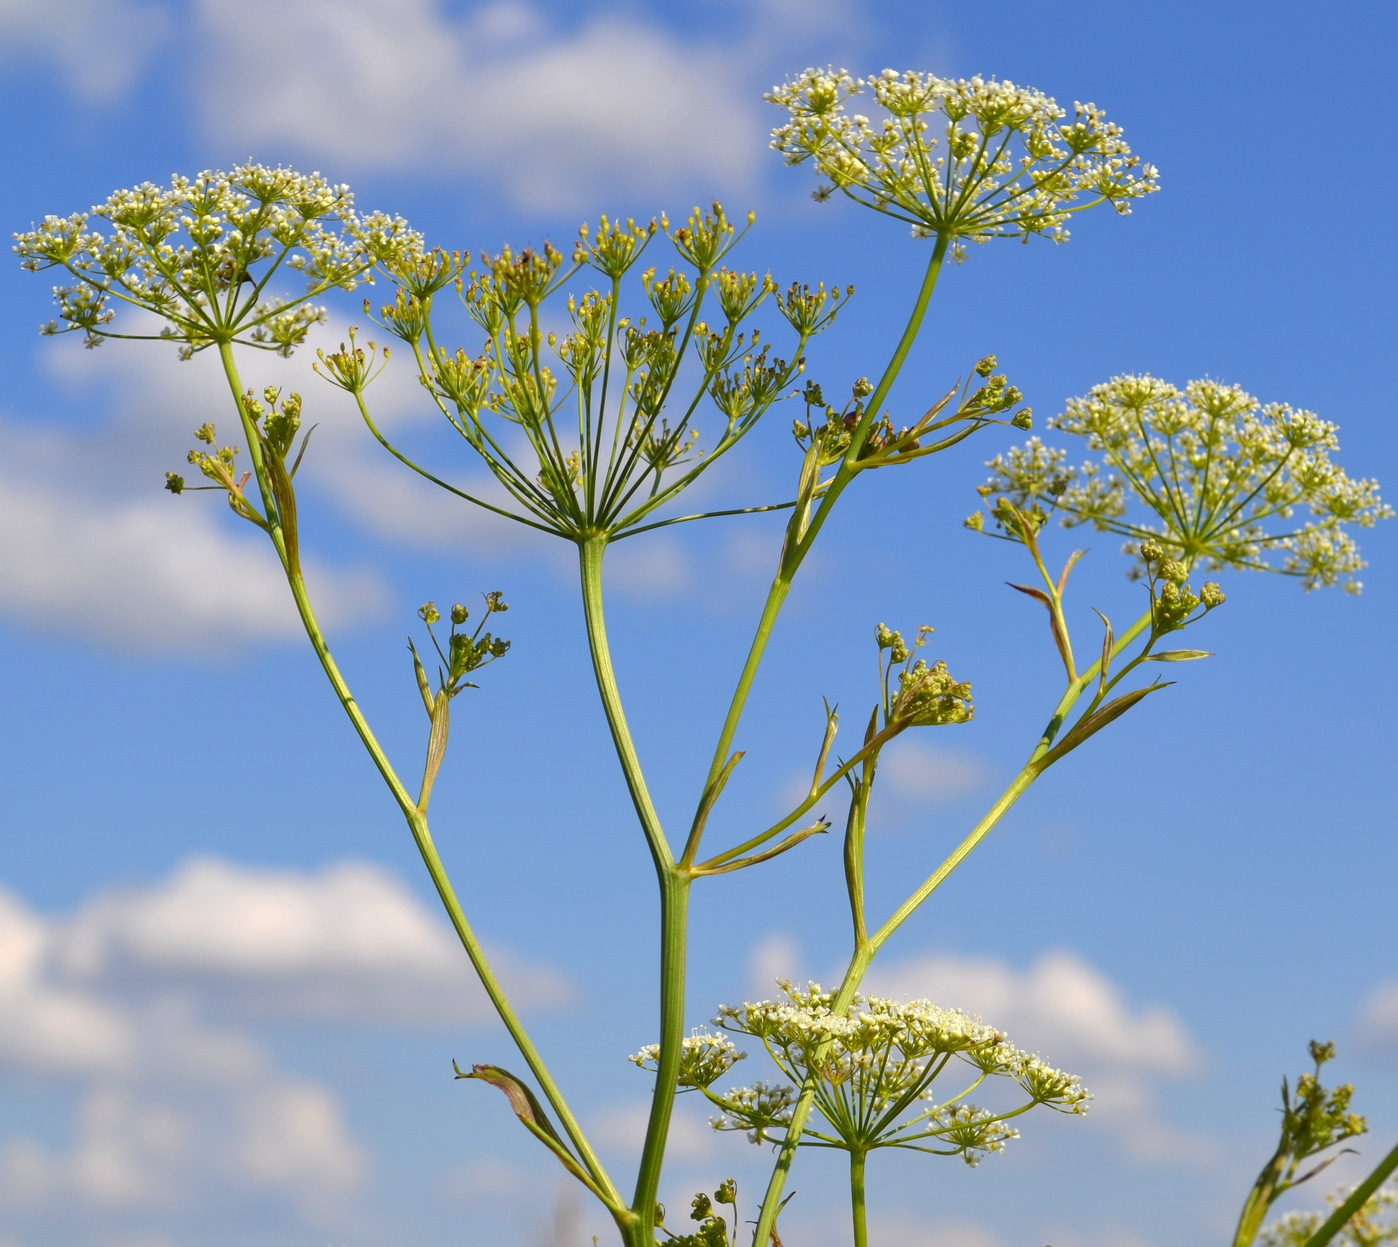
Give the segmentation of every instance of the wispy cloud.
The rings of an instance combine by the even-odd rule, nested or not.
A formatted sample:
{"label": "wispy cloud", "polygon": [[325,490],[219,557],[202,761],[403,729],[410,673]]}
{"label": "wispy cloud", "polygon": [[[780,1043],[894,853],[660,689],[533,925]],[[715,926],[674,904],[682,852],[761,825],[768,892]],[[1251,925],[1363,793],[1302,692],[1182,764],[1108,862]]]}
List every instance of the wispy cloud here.
{"label": "wispy cloud", "polygon": [[153,6],[124,0],[69,0],[59,12],[43,0],[0,0],[0,58],[7,60],[45,61],[57,68],[69,90],[82,101],[97,103],[118,98],[135,83],[168,27],[161,11]]}
{"label": "wispy cloud", "polygon": [[[338,168],[408,170],[492,182],[536,211],[590,207],[600,191],[621,186],[658,192],[699,179],[721,189],[745,185],[762,148],[758,103],[739,83],[731,55],[704,40],[679,40],[655,24],[622,14],[598,16],[570,30],[528,4],[507,2],[479,6],[457,20],[429,0],[403,0],[389,7],[369,0],[201,0],[198,9],[206,64],[200,78],[207,132],[220,147],[292,149]],[[269,41],[263,33],[273,23],[280,37]]]}

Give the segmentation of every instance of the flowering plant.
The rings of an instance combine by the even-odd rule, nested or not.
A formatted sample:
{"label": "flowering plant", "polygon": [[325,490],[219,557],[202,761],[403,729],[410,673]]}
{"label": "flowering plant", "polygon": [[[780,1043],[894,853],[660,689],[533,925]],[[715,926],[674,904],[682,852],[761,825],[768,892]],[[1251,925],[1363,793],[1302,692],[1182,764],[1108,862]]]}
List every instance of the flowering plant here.
{"label": "flowering plant", "polygon": [[[1045,607],[1066,682],[1020,771],[954,851],[888,915],[867,913],[864,864],[869,805],[883,748],[908,729],[963,725],[974,715],[970,684],[921,655],[933,632],[874,628],[880,680],[858,749],[832,758],[840,717],[828,706],[808,792],[782,820],[716,852],[703,846],[710,816],[744,753],[736,748],[747,700],[793,582],[842,494],[868,472],[911,465],[992,428],[1031,429],[1033,412],[988,354],[919,415],[898,423],[886,408],[949,255],[961,261],[966,240],[1066,238],[1069,216],[1103,204],[1124,215],[1158,183],[1092,103],[1065,110],[1044,94],[1003,81],[807,70],[767,96],[785,115],[771,142],[791,162],[816,168],[819,201],[839,192],[905,224],[930,248],[905,327],[874,382],[860,376],[835,404],[806,372],[818,337],[834,325],[854,287],[790,283],[730,265],[753,219],[739,227],[717,203],[674,227],[666,217],[585,224],[567,254],[551,246],[478,255],[431,248],[398,217],[358,214],[347,187],[260,164],[118,192],[91,213],[51,218],[15,238],[25,268],[57,271],[59,316],[44,332],[175,340],[183,358],[216,349],[248,459],[206,422],[188,459],[208,485],[167,473],[171,493],[212,488],[271,541],[317,659],[404,817],[459,938],[529,1073],[479,1063],[457,1074],[500,1089],[521,1123],[609,1212],[626,1247],[728,1243],[740,1225],[733,1182],[694,1200],[695,1233],[673,1234],[656,1202],[675,1096],[697,1090],[718,1108],[715,1125],[777,1148],[751,1241],[776,1244],[787,1176],[801,1146],[848,1152],[854,1242],[865,1247],[864,1166],[868,1153],[892,1147],[977,1161],[1017,1136],[1009,1122],[1038,1107],[1081,1115],[1090,1098],[1079,1082],[949,1004],[864,997],[860,986],[875,956],[1042,775],[1165,684],[1139,678],[1146,664],[1201,660],[1207,651],[1159,644],[1202,621],[1226,600],[1217,582],[1189,583],[1196,570],[1283,570],[1311,588],[1352,581],[1362,564],[1349,529],[1390,515],[1371,481],[1350,479],[1333,461],[1335,425],[1211,381],[1178,390],[1152,378],[1117,378],[1070,402],[1050,427],[1085,440],[1106,462],[1069,470],[1065,451],[1037,440],[995,454],[972,528],[1022,544],[1042,584],[1013,586]],[[398,461],[456,497],[575,545],[592,672],[656,880],[661,921],[656,1039],[631,1059],[655,1078],[647,1129],[630,1196],[606,1169],[498,980],[438,856],[429,826],[430,795],[447,753],[452,701],[510,645],[485,627],[508,607],[494,592],[473,632],[465,605],[453,605],[444,644],[431,601],[418,612],[439,663],[435,684],[414,644],[413,681],[427,717],[422,781],[414,789],[384,751],[332,655],[301,572],[295,475],[307,449],[302,395],[245,385],[234,347],[293,352],[325,314],[314,300],[378,278],[393,289],[368,315],[407,351],[427,399],[499,486],[492,498],[463,490],[390,443],[374,417],[369,392],[392,353],[350,330],[339,350],[318,352],[316,371],[351,398],[369,433]],[[771,583],[688,823],[673,839],[653,803],[613,670],[601,580],[607,548],[664,526],[759,511],[788,512]],[[713,1088],[742,1055],[724,1034],[685,1030],[688,900],[699,881],[758,866],[832,828],[814,809],[843,784],[848,791],[842,854],[851,925],[850,962],[835,990],[782,984],[787,998],[721,1008],[716,1025],[760,1043],[780,1076],[721,1093]],[[1044,554],[1050,515],[1120,534],[1145,591],[1140,617],[1118,634],[1104,614],[1100,656],[1080,667],[1062,603],[1078,551],[1053,575]],[[672,505],[781,401],[800,398],[791,496],[731,510],[686,514]],[[1359,1129],[1312,1078],[1291,1102],[1279,1155],[1252,1195],[1236,1243],[1245,1247],[1301,1160]],[[474,352],[447,339],[452,295],[483,348]],[[123,305],[157,319],[158,333],[127,333],[114,326]],[[982,1086],[1017,1096],[1007,1108],[976,1108],[965,1097]],[[878,124],[845,108],[859,94],[884,113]],[[566,312],[568,332],[546,331],[545,307]],[[299,292],[271,293],[292,272],[303,279]]]}

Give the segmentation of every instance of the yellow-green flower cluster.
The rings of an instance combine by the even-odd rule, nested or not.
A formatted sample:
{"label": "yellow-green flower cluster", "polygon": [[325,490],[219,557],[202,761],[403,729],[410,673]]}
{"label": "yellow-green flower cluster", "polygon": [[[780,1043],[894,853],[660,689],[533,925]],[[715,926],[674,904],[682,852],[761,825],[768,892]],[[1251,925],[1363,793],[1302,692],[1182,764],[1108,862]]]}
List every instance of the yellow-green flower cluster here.
{"label": "yellow-green flower cluster", "polygon": [[[1350,478],[1329,456],[1338,449],[1337,426],[1310,412],[1279,403],[1265,404],[1239,387],[1206,379],[1191,382],[1183,389],[1148,375],[1126,375],[1094,387],[1086,396],[1071,399],[1051,427],[1082,438],[1102,459],[1071,467],[1064,449],[1049,447],[1036,438],[991,460],[993,476],[980,492],[988,499],[1000,496],[1040,525],[1056,509],[1066,527],[1083,523],[1127,537],[1133,554],[1142,541],[1156,541],[1166,554],[1190,567],[1275,570],[1301,579],[1307,590],[1342,583],[1352,593],[1361,589],[1353,574],[1365,566],[1347,526],[1367,528],[1394,512],[1381,501],[1375,480]],[[1003,500],[990,503],[991,516],[1003,526]],[[977,515],[970,526],[983,529],[985,516]]]}
{"label": "yellow-green flower cluster", "polygon": [[[1093,104],[1075,103],[1072,117],[1042,92],[993,78],[947,79],[930,74],[886,70],[867,79],[855,79],[845,71],[810,69],[772,90],[765,98],[787,112],[790,119],[773,131],[772,144],[792,165],[808,161],[836,188],[857,201],[912,225],[914,235],[953,240],[959,250],[961,240],[1043,235],[1060,242],[1069,237],[1065,225],[1071,214],[1105,202],[1128,214],[1131,202],[1157,189],[1156,170],[1132,154],[1121,133]],[[848,101],[866,94],[884,115],[876,119],[847,110]],[[815,196],[829,197],[824,187]]]}
{"label": "yellow-green flower cluster", "polygon": [[[712,1121],[717,1130],[744,1130],[753,1141],[775,1142],[788,1123],[798,1087],[815,1082],[814,1107],[825,1122],[803,1128],[803,1143],[861,1151],[892,1147],[963,1157],[971,1165],[1018,1134],[1007,1122],[1038,1104],[1068,1113],[1084,1113],[1091,1098],[1076,1076],[1059,1071],[1010,1044],[1004,1034],[962,1011],[942,1008],[926,1000],[903,1002],[885,998],[856,996],[845,1014],[833,1011],[834,996],[813,983],[802,988],[783,981],[784,999],[721,1007],[715,1022],[724,1029],[760,1040],[787,1080],[787,1085],[760,1083],[721,1096],[705,1091],[722,1113]],[[1023,1101],[1009,1111],[990,1111],[965,1102],[966,1096],[991,1077],[1016,1085]],[[952,1061],[968,1067],[969,1085],[938,1103],[931,1087]]]}
{"label": "yellow-green flower cluster", "polygon": [[[116,305],[123,304],[155,314],[167,323],[160,335],[185,343],[185,355],[214,343],[237,341],[289,355],[325,313],[307,302],[332,288],[353,289],[375,264],[421,250],[421,240],[400,217],[356,213],[348,187],[281,167],[246,164],[227,172],[210,169],[193,178],[175,176],[167,188],[148,183],[116,192],[88,213],[48,217],[35,229],[14,235],[14,249],[27,270],[61,269],[69,280],[54,288],[60,318],[44,327],[47,333],[81,331],[90,347],[109,335]],[[304,277],[304,293],[291,298],[268,294],[268,281],[283,267]]]}

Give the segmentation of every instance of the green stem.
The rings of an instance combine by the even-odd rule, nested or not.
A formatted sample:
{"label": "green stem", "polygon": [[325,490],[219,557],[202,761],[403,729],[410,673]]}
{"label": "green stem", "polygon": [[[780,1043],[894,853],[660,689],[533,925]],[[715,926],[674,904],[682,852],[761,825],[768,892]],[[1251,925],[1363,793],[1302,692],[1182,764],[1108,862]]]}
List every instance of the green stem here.
{"label": "green stem", "polygon": [[866,1156],[864,1152],[851,1149],[850,1154],[850,1181],[854,1247],[867,1247],[867,1236],[865,1198],[865,1168]]}
{"label": "green stem", "polygon": [[395,772],[338,668],[319,625],[299,568],[290,566],[284,539],[276,514],[256,432],[248,420],[241,403],[242,387],[230,345],[220,344],[220,353],[228,380],[243,420],[252,458],[268,512],[269,532],[284,566],[295,605],[309,639],[336,696],[407,821],[417,847],[452,924],[494,1008],[543,1091],[588,1170],[605,1195],[614,1214],[624,1209],[621,1197],[594,1152],[501,987],[465,915],[436,850],[426,817]]}
{"label": "green stem", "polygon": [[940,237],[935,245],[912,311],[898,344],[882,376],[870,396],[861,421],[851,437],[850,449],[815,512],[794,554],[797,562],[804,557],[843,490],[859,471],[856,458],[870,427],[877,418],[879,409],[886,399],[919,333],[939,276],[944,258],[951,241],[949,237]]}
{"label": "green stem", "polygon": [[631,1207],[632,1219],[622,1232],[634,1247],[651,1247],[654,1237],[654,1211],[683,1049],[688,901],[691,875],[675,863],[648,791],[620,700],[607,639],[603,607],[602,568],[607,538],[601,533],[579,541],[582,598],[593,667],[606,718],[632,801],[652,854],[660,891],[661,937],[659,1048],[654,1094]]}
{"label": "green stem", "polygon": [[721,731],[693,825],[682,858],[682,865],[691,865],[698,850],[704,827],[703,818],[711,804],[708,794],[725,768],[745,705],[776,621],[789,592],[795,569],[782,567],[771,586]]}
{"label": "green stem", "polygon": [[[825,494],[800,540],[790,545],[770,589],[715,750],[700,802],[701,811],[706,806],[705,798],[727,762],[746,702],[777,618],[783,606],[796,573],[839,494],[858,471],[851,459],[845,460]],[[902,336],[869,401],[864,417],[852,440],[852,447],[858,446],[897,377],[922,326],[950,240],[938,238],[916,300]],[[703,833],[703,822],[696,816],[681,861],[686,864],[693,862]]]}
{"label": "green stem", "polygon": [[1360,1212],[1366,1202],[1398,1166],[1398,1146],[1395,1146],[1371,1173],[1316,1231],[1305,1243],[1303,1247],[1323,1247]]}
{"label": "green stem", "polygon": [[587,632],[596,681],[611,735],[631,798],[658,871],[662,873],[675,864],[648,790],[627,723],[617,688],[606,631],[603,606],[602,567],[607,541],[606,534],[596,534],[579,541],[581,587]]}

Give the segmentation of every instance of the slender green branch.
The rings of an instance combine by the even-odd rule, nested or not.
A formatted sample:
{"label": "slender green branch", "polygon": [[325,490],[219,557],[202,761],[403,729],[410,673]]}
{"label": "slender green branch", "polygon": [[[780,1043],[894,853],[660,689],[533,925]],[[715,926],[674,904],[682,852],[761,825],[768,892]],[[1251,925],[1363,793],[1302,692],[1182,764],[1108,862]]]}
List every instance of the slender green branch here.
{"label": "slender green branch", "polygon": [[1312,1235],[1303,1247],[1325,1247],[1361,1210],[1367,1201],[1382,1184],[1398,1167],[1398,1146],[1395,1146],[1371,1173]]}
{"label": "slender green branch", "polygon": [[651,1247],[656,1199],[683,1050],[688,897],[691,879],[686,871],[677,869],[646,785],[619,696],[606,633],[602,589],[602,567],[606,544],[606,535],[596,535],[579,542],[582,597],[594,673],[617,755],[639,820],[650,847],[660,889],[661,936],[659,1056],[653,1097],[632,1206],[634,1243]]}
{"label": "slender green branch", "polygon": [[318,623],[301,572],[288,555],[256,429],[252,427],[242,401],[243,390],[230,344],[219,344],[225,373],[243,420],[250,451],[268,513],[268,530],[285,568],[295,604],[308,637],[337,698],[403,814],[429,874],[453,926],[494,1008],[553,1108],[591,1176],[616,1208],[623,1207],[621,1197],[591,1146],[500,985],[454,891],[431,836],[427,820],[386,756],[336,663]]}

